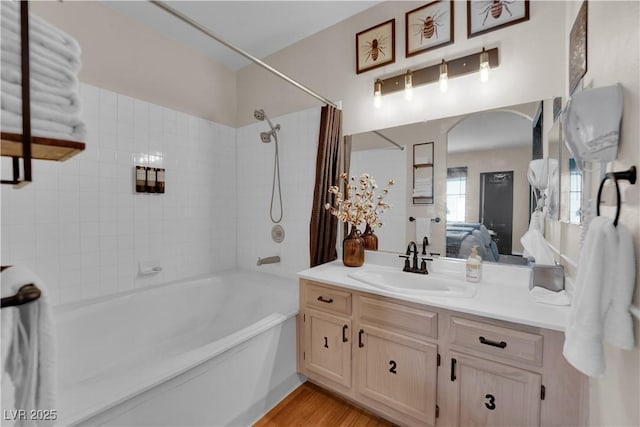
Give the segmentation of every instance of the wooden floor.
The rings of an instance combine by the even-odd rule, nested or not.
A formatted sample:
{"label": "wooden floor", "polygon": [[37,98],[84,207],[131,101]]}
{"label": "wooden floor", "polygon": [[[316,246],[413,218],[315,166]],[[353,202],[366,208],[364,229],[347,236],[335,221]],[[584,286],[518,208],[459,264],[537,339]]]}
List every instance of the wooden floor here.
{"label": "wooden floor", "polygon": [[254,425],[254,427],[289,427],[293,426],[316,427],[389,427],[395,425],[374,415],[364,411],[308,382],[306,382],[296,389]]}

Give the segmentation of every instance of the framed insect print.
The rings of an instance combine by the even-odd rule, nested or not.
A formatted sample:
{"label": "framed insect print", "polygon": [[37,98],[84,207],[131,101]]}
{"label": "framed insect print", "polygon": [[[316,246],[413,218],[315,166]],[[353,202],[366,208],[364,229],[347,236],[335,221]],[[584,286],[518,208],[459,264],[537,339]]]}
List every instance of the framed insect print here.
{"label": "framed insect print", "polygon": [[529,0],[467,0],[467,37],[470,38],[518,23],[529,20]]}
{"label": "framed insect print", "polygon": [[450,44],[454,42],[454,23],[453,14],[454,2],[446,0],[438,0],[412,10],[405,14],[405,56],[408,57]]}
{"label": "framed insect print", "polygon": [[569,92],[573,93],[582,77],[586,74],[587,68],[587,16],[588,10],[587,1],[585,0],[581,6],[571,29],[569,41]]}
{"label": "framed insect print", "polygon": [[394,63],[395,61],[395,18],[383,23],[362,31],[356,34],[356,70],[357,74],[374,69],[378,67]]}

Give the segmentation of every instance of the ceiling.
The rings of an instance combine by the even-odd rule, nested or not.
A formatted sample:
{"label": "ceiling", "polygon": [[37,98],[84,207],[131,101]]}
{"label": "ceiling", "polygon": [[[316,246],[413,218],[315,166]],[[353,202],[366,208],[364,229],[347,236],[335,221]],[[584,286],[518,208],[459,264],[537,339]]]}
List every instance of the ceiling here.
{"label": "ceiling", "polygon": [[[540,102],[532,102],[494,110],[483,111],[460,116],[450,117],[384,129],[379,132],[401,145],[410,146],[417,143],[426,142],[425,135],[447,134],[447,152],[451,153],[456,152],[486,150],[501,148],[530,146],[532,139],[532,118],[536,112]],[[359,134],[353,135],[352,146],[353,151],[376,149],[396,149],[380,137],[371,132],[366,132]]]}
{"label": "ceiling", "polygon": [[[230,43],[261,59],[294,43],[331,26],[381,2],[379,1],[168,1],[168,5],[193,19]],[[145,25],[202,53],[233,70],[237,70],[249,64],[249,60],[223,46],[147,1],[103,1],[102,3]]]}

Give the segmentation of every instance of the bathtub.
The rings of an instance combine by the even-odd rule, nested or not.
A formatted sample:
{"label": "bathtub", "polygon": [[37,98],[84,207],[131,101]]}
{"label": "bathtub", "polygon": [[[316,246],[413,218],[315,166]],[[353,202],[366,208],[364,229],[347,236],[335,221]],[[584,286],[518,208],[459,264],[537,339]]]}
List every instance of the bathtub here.
{"label": "bathtub", "polygon": [[250,425],[302,382],[295,370],[295,319],[298,290],[296,280],[240,270],[233,270],[206,277],[132,291],[91,301],[56,307],[54,311],[58,340],[58,425],[127,425],[179,426],[196,425]]}

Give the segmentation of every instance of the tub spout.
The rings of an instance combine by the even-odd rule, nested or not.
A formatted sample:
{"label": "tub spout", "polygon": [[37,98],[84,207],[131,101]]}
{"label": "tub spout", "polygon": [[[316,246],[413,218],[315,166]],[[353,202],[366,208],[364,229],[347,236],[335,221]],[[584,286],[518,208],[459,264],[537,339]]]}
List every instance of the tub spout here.
{"label": "tub spout", "polygon": [[278,256],[271,256],[269,257],[261,258],[259,257],[256,265],[260,266],[261,265],[266,264],[279,263],[280,261],[280,257]]}

